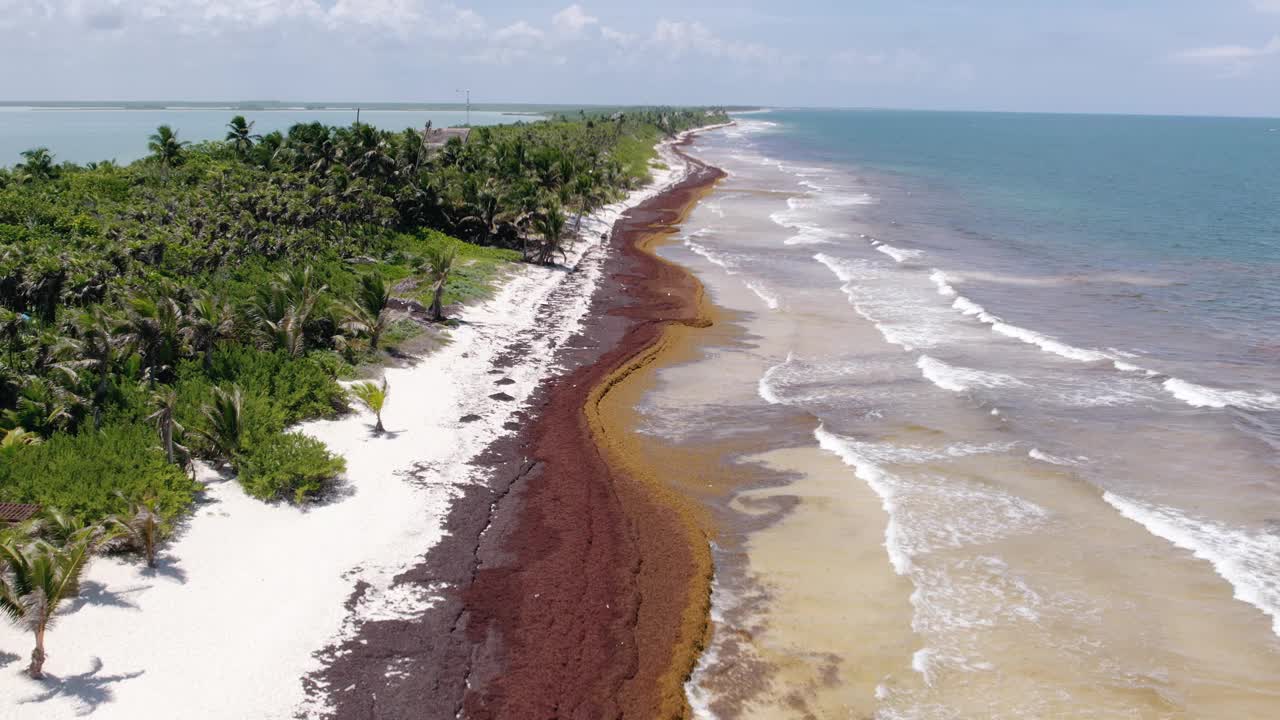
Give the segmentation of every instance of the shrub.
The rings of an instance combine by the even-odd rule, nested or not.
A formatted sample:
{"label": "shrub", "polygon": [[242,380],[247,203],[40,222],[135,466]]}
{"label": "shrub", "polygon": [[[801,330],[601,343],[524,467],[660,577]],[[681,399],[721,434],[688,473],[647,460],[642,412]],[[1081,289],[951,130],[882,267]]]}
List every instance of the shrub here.
{"label": "shrub", "polygon": [[330,453],[322,442],[296,432],[274,434],[251,445],[238,462],[239,480],[247,493],[262,500],[272,500],[290,498],[297,503],[301,503],[323,491],[346,467],[343,459]]}
{"label": "shrub", "polygon": [[268,397],[282,412],[286,424],[312,418],[334,416],[339,409],[345,408],[345,393],[335,381],[331,369],[324,363],[310,357],[294,357],[283,351],[263,351],[249,346],[224,346],[214,353],[209,374],[215,384],[234,383],[241,387],[247,397],[255,396]]}
{"label": "shrub", "polygon": [[318,417],[331,417],[347,405],[343,388],[334,381],[336,362],[320,352],[300,359],[281,351],[270,352],[243,346],[224,346],[215,351],[208,375],[199,361],[186,361],[181,364],[176,388],[179,396],[177,420],[189,430],[185,442],[195,454],[207,456],[213,450],[197,431],[207,429],[208,421],[201,408],[212,402],[214,385],[241,387],[243,399],[243,422],[246,444],[280,433],[287,425]]}
{"label": "shrub", "polygon": [[42,444],[18,448],[0,458],[0,501],[41,504],[46,507],[56,507],[71,515],[89,522],[101,521],[110,515],[127,511],[127,503],[120,498],[154,496],[166,515],[176,515],[189,507],[198,486],[178,468],[166,462],[153,428],[141,423],[107,425],[100,430],[86,429],[76,434],[56,434]]}

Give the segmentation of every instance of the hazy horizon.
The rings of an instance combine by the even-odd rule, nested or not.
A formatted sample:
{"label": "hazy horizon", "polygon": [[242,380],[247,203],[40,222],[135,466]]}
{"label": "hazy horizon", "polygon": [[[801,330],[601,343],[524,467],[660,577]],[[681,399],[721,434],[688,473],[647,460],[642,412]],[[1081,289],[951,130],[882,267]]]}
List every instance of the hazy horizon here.
{"label": "hazy horizon", "polygon": [[[745,113],[778,110],[833,111],[881,111],[896,112],[1052,115],[1241,119],[1280,119],[1280,111],[1272,114],[1220,114],[1209,112],[1158,112],[1027,110],[1012,108],[948,108],[942,107],[772,105],[741,103],[633,104],[577,102],[507,102],[493,100],[471,103],[472,110],[496,112],[540,109],[547,113],[566,112],[578,109],[640,108],[661,105],[688,107],[724,107],[731,113]],[[90,99],[73,98],[56,100],[40,99],[0,100],[0,107],[28,107],[47,109],[66,106],[70,110],[82,105],[87,108],[106,109],[205,109],[252,110],[258,112],[284,112],[304,107],[329,110],[361,109],[377,109],[390,112],[403,108],[405,112],[417,110],[461,110],[467,108],[466,102],[284,99],[236,100],[214,99]]]}

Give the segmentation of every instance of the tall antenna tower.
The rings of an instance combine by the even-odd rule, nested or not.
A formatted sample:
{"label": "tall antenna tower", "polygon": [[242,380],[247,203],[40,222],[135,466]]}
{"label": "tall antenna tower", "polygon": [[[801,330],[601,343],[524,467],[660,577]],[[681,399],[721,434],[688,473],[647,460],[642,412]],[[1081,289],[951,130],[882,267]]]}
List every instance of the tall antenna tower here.
{"label": "tall antenna tower", "polygon": [[471,124],[470,115],[471,111],[470,88],[465,89],[459,89],[454,92],[461,93],[465,93],[466,107],[466,124],[469,128]]}

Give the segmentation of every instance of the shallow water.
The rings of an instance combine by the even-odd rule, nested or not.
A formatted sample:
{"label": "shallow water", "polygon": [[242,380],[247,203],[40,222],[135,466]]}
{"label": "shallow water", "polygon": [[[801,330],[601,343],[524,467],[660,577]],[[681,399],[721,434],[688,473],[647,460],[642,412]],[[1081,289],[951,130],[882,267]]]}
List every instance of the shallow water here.
{"label": "shallow water", "polygon": [[[282,131],[297,123],[320,122],[327,125],[348,125],[355,120],[355,109],[310,110],[306,109],[251,110],[191,108],[157,109],[49,108],[0,106],[0,168],[21,162],[20,152],[44,146],[53,153],[57,162],[83,163],[111,160],[124,164],[148,155],[148,137],[162,124],[172,125],[182,141],[224,140],[229,120],[236,115],[244,115],[257,134]],[[465,111],[434,110],[364,110],[360,116],[361,121],[384,130],[397,132],[410,127],[420,129],[430,120],[435,128],[461,125],[469,118]],[[530,117],[490,111],[472,111],[469,121],[474,125],[492,125],[528,121]]]}
{"label": "shallow water", "polygon": [[[644,403],[645,431],[681,445],[731,437],[765,451],[724,457],[743,469],[744,486],[715,500],[720,519],[714,640],[688,690],[701,718],[1273,717],[1280,704],[1280,498],[1280,367],[1274,342],[1280,327],[1280,193],[1255,156],[1280,160],[1280,137],[1266,132],[1267,122],[873,113],[787,113],[746,118],[738,127],[701,138],[694,152],[731,175],[689,218],[682,241],[664,252],[700,275],[718,304],[736,313],[742,340],[711,346],[698,361],[667,369]],[[761,529],[758,514],[785,501],[786,511]],[[1211,243],[1187,241],[1221,218]]]}

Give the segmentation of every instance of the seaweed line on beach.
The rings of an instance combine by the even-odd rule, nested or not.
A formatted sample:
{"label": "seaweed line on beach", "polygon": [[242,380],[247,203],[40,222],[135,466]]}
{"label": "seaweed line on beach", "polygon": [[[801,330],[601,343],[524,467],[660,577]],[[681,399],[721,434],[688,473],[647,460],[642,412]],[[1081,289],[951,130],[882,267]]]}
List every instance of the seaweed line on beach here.
{"label": "seaweed line on beach", "polygon": [[700,285],[688,272],[656,257],[647,248],[656,237],[670,231],[721,175],[690,158],[673,158],[688,164],[684,179],[627,213],[615,226],[605,272],[584,327],[560,346],[555,362],[565,373],[540,387],[522,410],[533,420],[519,433],[498,439],[473,463],[481,477],[454,500],[444,540],[396,581],[440,586],[439,600],[419,619],[367,623],[333,655],[316,683],[329,690],[336,718],[674,717],[688,714],[682,688],[706,638],[711,566],[703,524],[650,470],[636,466],[621,435],[600,412],[600,402],[632,373],[654,361],[669,344],[666,329],[670,324],[697,325],[708,323]]}

